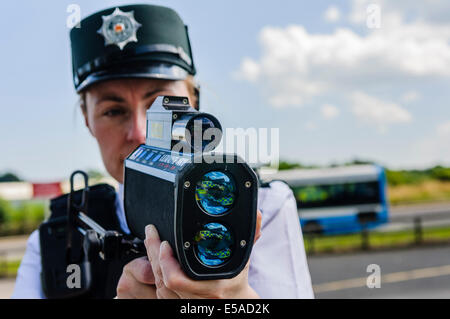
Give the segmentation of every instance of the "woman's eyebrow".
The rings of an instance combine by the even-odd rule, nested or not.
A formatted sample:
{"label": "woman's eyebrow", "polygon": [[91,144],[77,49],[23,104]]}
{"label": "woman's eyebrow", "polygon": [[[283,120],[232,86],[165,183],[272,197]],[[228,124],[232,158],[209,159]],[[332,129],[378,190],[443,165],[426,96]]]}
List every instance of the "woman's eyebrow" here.
{"label": "woman's eyebrow", "polygon": [[97,104],[99,104],[105,101],[109,101],[118,102],[120,103],[126,101],[123,98],[117,95],[113,94],[106,94],[102,96],[101,96],[96,103]]}
{"label": "woman's eyebrow", "polygon": [[[125,99],[120,96],[113,93],[107,93],[99,98],[96,102],[96,104],[99,104],[106,101],[110,101],[117,102],[122,103],[120,102],[125,102]],[[146,92],[142,97],[142,99],[145,99],[152,96],[156,93],[161,92],[165,90],[164,88],[159,88]]]}
{"label": "woman's eyebrow", "polygon": [[149,91],[143,95],[142,99],[145,99],[152,96],[156,93],[161,92],[165,90],[164,88],[159,88],[151,91]]}

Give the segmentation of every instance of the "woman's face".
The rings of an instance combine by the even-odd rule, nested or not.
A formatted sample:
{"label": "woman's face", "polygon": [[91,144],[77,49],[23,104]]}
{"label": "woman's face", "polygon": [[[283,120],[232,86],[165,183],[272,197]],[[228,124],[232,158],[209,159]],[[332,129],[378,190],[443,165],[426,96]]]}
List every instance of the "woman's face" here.
{"label": "woman's face", "polygon": [[146,131],[146,111],[151,105],[157,96],[164,95],[185,96],[189,97],[189,91],[185,81],[177,81],[150,79],[119,79],[100,82],[87,89],[85,97],[85,103],[86,107],[83,111],[86,125],[91,133],[97,140],[105,167],[109,174],[120,183],[123,183],[123,169],[124,159],[139,145],[145,143]]}

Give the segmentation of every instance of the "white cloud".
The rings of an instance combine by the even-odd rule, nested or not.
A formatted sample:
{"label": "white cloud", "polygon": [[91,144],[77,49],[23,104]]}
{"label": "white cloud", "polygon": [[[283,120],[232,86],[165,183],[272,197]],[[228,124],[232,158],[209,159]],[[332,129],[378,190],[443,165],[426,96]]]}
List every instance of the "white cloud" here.
{"label": "white cloud", "polygon": [[249,58],[244,58],[241,63],[241,67],[239,71],[235,72],[234,76],[238,79],[242,79],[246,80],[250,82],[255,82],[258,77],[260,73],[260,67],[256,62]]}
{"label": "white cloud", "polygon": [[[436,131],[436,132],[439,137],[448,138],[450,141],[450,121],[446,121],[448,122],[441,123],[441,124],[437,126]],[[448,143],[447,145],[449,145]]]}
{"label": "white cloud", "polygon": [[373,97],[361,92],[354,92],[351,96],[351,101],[352,105],[351,108],[352,112],[360,121],[377,126],[379,130],[383,132],[387,130],[387,125],[398,123],[408,123],[412,121],[412,115],[405,109],[400,106],[400,105]]}
{"label": "white cloud", "polygon": [[417,0],[352,0],[350,12],[348,16],[349,21],[356,24],[365,24],[368,15],[367,8],[373,4],[378,5],[381,10],[381,17],[384,26],[385,20],[389,25],[389,22],[400,19],[405,16],[412,16],[432,24],[448,24],[449,20],[450,4],[449,0],[433,0],[429,1]]}
{"label": "white cloud", "polygon": [[331,119],[335,118],[340,114],[340,110],[335,106],[330,104],[326,104],[321,107],[321,112],[322,116],[326,119]]}
{"label": "white cloud", "polygon": [[409,155],[410,160],[412,164],[425,163],[431,163],[428,165],[432,165],[450,163],[450,147],[447,146],[450,145],[450,120],[437,125],[435,129],[423,137],[413,143]]}
{"label": "white cloud", "polygon": [[401,98],[401,101],[405,103],[410,103],[416,101],[420,98],[420,94],[418,92],[414,91],[409,91],[405,93],[404,93]]}
{"label": "white cloud", "polygon": [[[259,59],[251,58],[243,58],[239,71],[241,77],[259,86],[273,107],[302,106],[317,97],[338,93],[349,96],[354,90],[366,92],[379,88],[380,84],[393,88],[392,95],[397,95],[395,86],[406,81],[426,81],[431,78],[450,78],[450,24],[432,24],[420,18],[407,23],[397,9],[389,11],[387,4],[383,9],[382,29],[367,29],[367,34],[360,34],[349,28],[337,28],[333,33],[327,34],[309,33],[302,25],[291,25],[283,28],[268,26],[263,28],[260,33],[261,55]],[[364,9],[368,1],[353,1],[357,5]]]}
{"label": "white cloud", "polygon": [[319,128],[318,127],[316,123],[311,121],[309,121],[304,125],[304,129],[307,131],[311,131],[309,132],[315,131]]}
{"label": "white cloud", "polygon": [[324,19],[328,22],[332,22],[332,23],[336,22],[340,20],[341,14],[339,8],[333,5],[328,7],[324,14]]}

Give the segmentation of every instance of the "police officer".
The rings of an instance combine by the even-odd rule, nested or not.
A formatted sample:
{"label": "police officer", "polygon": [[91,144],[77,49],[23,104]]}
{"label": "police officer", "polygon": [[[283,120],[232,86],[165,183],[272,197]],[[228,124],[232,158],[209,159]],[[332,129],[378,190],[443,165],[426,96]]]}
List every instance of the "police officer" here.
{"label": "police officer", "polygon": [[[187,28],[176,12],[166,7],[150,5],[131,5],[110,8],[96,13],[82,20],[79,28],[72,29],[70,34],[72,49],[73,79],[76,91],[79,95],[86,126],[98,144],[106,170],[120,185],[115,201],[114,211],[98,218],[113,218],[121,232],[129,233],[123,210],[123,165],[125,157],[140,144],[145,143],[146,110],[158,95],[171,95],[188,96],[192,105],[199,107],[199,89],[193,80],[196,72]],[[295,198],[287,185],[281,182],[272,182],[269,186],[259,188],[257,238],[247,267],[235,278],[217,281],[193,281],[183,273],[168,242],[161,243],[156,229],[149,224],[146,228],[146,256],[134,259],[121,268],[119,281],[113,281],[117,298],[292,298],[312,298],[313,294],[298,217]],[[49,273],[42,252],[49,247],[38,231],[34,231],[28,240],[26,252],[19,269],[13,298],[48,298],[48,283],[41,281],[41,273]]]}

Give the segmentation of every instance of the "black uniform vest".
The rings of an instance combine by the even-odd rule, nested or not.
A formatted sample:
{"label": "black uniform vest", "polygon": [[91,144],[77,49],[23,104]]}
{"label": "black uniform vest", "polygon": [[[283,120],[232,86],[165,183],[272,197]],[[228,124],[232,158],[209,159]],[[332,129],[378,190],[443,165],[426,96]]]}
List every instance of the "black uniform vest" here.
{"label": "black uniform vest", "polygon": [[[50,208],[51,212],[50,218],[39,227],[42,266],[41,279],[43,290],[47,298],[112,298],[116,296],[116,288],[124,265],[138,256],[130,255],[123,257],[119,260],[106,261],[97,256],[91,262],[87,269],[83,251],[83,235],[78,231],[73,232],[71,258],[69,263],[66,252],[67,230],[67,216],[68,194],[66,194],[51,200]],[[90,187],[88,202],[88,216],[100,225],[106,230],[115,230],[122,233],[116,212],[116,191],[111,185],[101,184]],[[68,279],[74,268],[68,268],[69,264],[77,264],[81,270],[81,287],[74,287],[68,284]],[[73,194],[76,203],[81,202],[81,190]]]}

